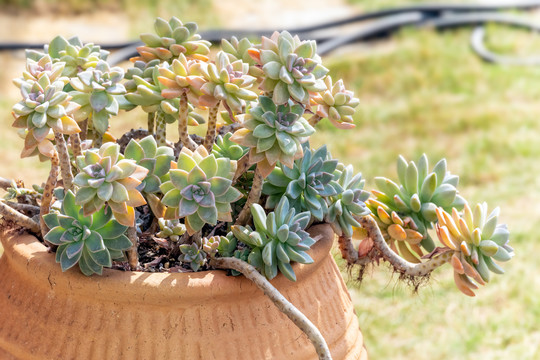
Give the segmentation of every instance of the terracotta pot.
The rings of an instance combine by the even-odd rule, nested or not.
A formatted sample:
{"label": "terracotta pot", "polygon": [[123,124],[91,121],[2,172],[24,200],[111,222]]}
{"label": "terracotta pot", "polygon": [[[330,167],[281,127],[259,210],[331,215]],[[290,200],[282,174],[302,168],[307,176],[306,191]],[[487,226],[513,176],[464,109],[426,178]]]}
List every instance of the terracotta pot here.
{"label": "terracotta pot", "polygon": [[[306,336],[284,315],[248,280],[242,277],[230,277],[223,271],[211,271],[198,273],[148,273],[105,270],[103,276],[85,277],[76,268],[63,273],[51,254],[32,236],[20,236],[2,240],[5,252],[0,261],[0,359],[190,359],[316,359],[315,351]],[[334,236],[329,226],[320,224],[311,229],[311,235],[320,234],[324,236],[310,251],[316,263],[309,265],[294,264],[294,268],[298,278],[298,282],[291,282],[280,275],[271,282],[320,329],[330,348],[334,359],[367,359],[352,302],[337,266],[329,252]]]}

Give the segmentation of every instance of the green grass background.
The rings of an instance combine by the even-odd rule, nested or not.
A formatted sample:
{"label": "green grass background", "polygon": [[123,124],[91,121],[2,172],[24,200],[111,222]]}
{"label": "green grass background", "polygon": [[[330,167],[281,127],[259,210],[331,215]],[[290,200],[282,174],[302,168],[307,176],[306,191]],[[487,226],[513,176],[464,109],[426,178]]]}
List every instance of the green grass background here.
{"label": "green grass background", "polygon": [[[472,53],[468,45],[470,29],[439,33],[428,30],[406,29],[390,40],[324,58],[334,79],[342,78],[361,100],[354,130],[338,130],[322,123],[312,141],[312,146],[327,144],[333,155],[363,173],[369,189],[375,176],[396,178],[395,163],[398,154],[414,160],[425,152],[433,162],[446,156],[450,172],[460,175],[460,192],[472,203],[486,200],[490,207],[501,206],[500,219],[508,224],[512,234],[511,241],[516,251],[515,259],[504,265],[507,275],[493,277],[489,284],[477,291],[477,298],[467,298],[454,287],[449,266],[437,270],[427,285],[417,295],[393,277],[384,264],[368,273],[362,284],[349,279],[349,287],[371,359],[540,359],[540,267],[536,255],[540,253],[540,240],[536,228],[540,220],[540,67],[508,67],[485,64]],[[9,127],[11,121],[10,108],[17,99],[0,92],[0,122],[7,130],[0,132],[0,175],[24,178],[29,183],[43,181],[48,167],[29,158],[21,162],[17,159],[22,142]],[[540,39],[535,35],[490,25],[488,29],[488,46],[495,51],[511,54],[540,54]],[[189,1],[178,2],[203,24],[212,24],[219,16]],[[144,115],[127,114],[121,116],[114,126],[117,130],[144,123]],[[406,2],[396,0],[370,1],[354,0],[358,9],[374,9]],[[133,24],[134,31],[149,29],[152,19],[148,17]],[[165,7],[157,8],[139,0],[139,9],[150,8],[149,14],[163,14]]]}

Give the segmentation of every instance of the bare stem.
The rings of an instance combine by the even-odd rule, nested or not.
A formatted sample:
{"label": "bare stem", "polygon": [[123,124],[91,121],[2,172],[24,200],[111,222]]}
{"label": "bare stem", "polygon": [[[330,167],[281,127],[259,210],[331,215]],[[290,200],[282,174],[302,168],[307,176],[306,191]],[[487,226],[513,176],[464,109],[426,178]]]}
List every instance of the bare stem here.
{"label": "bare stem", "polygon": [[166,129],[165,114],[162,110],[158,110],[156,113],[156,141],[158,145],[158,146],[162,146],[166,145],[167,140],[166,139]]}
{"label": "bare stem", "polygon": [[130,240],[131,240],[132,244],[132,246],[128,249],[126,253],[128,260],[129,265],[131,270],[135,270],[137,269],[139,265],[138,250],[138,238],[137,233],[135,227],[129,227],[127,230],[127,235]]}
{"label": "bare stem", "polygon": [[87,119],[83,120],[80,125],[81,130],[80,135],[80,139],[83,141],[87,139],[88,125],[89,120]]}
{"label": "bare stem", "polygon": [[64,137],[64,135],[56,131],[54,132],[56,143],[56,147],[59,155],[61,175],[63,180],[63,185],[66,190],[68,190],[72,188],[73,175],[72,174],[70,159],[66,143]]}
{"label": "bare stem", "polygon": [[180,98],[179,111],[178,129],[179,137],[179,142],[184,146],[193,151],[197,148],[197,144],[191,139],[188,133],[188,121],[189,109],[188,104],[187,93],[183,92]]}
{"label": "bare stem", "polygon": [[76,157],[81,155],[82,153],[81,143],[81,139],[79,135],[79,133],[74,134],[70,135],[71,148],[72,148],[73,155],[76,159]]}
{"label": "bare stem", "polygon": [[11,207],[7,205],[7,203],[0,201],[0,215],[6,218],[27,229],[33,233],[38,234],[40,233],[40,224],[39,224],[27,216],[22,214]]}
{"label": "bare stem", "polygon": [[6,190],[11,187],[13,185],[11,180],[0,177],[0,188]]}
{"label": "bare stem", "polygon": [[316,126],[322,119],[323,118],[316,114],[314,114],[308,121],[311,126]]}
{"label": "bare stem", "polygon": [[233,178],[233,185],[237,181],[239,177],[247,171],[251,166],[252,165],[249,158],[249,153],[248,153],[243,156],[237,162],[237,168]]}
{"label": "bare stem", "polygon": [[40,210],[41,209],[37,206],[29,204],[22,203],[18,203],[4,200],[0,200],[0,202],[18,211],[22,211],[32,213],[38,214]]}
{"label": "bare stem", "polygon": [[250,209],[252,204],[258,203],[261,195],[263,182],[263,177],[260,171],[259,167],[256,167],[254,176],[251,190],[250,191],[246,202],[242,210],[238,216],[237,220],[235,224],[238,225],[246,225],[249,221],[251,217],[251,213]]}
{"label": "bare stem", "polygon": [[217,104],[209,109],[208,127],[204,141],[204,145],[208,152],[212,151],[213,146],[216,135],[217,120],[217,116],[219,108],[220,103],[218,102]]}
{"label": "bare stem", "polygon": [[147,115],[148,133],[152,135],[154,135],[155,131],[155,112],[149,112]]}
{"label": "bare stem", "polygon": [[379,252],[383,258],[391,264],[395,270],[402,274],[410,276],[422,276],[427,275],[437,268],[443,265],[451,259],[453,252],[449,251],[436,256],[426,262],[415,264],[405,260],[397,254],[388,246],[375,221],[371,216],[365,216],[359,219],[359,220],[363,228],[367,231],[367,235],[373,240],[374,246]]}
{"label": "bare stem", "polygon": [[299,310],[291,303],[263,276],[253,266],[242,260],[232,257],[225,258],[214,258],[210,260],[210,265],[216,268],[223,269],[233,269],[242,273],[247,278],[253,282],[265,295],[269,297],[276,307],[290,319],[301,331],[305,333],[314,346],[319,359],[332,359],[330,351],[322,334],[312,322]]}
{"label": "bare stem", "polygon": [[367,264],[370,260],[369,258],[365,258],[359,259],[358,255],[358,251],[354,247],[351,237],[345,236],[341,235],[343,236],[339,236],[338,241],[339,248],[342,256],[347,262],[350,265],[363,265]]}
{"label": "bare stem", "polygon": [[51,158],[51,169],[46,183],[44,189],[41,203],[40,212],[40,224],[42,236],[45,236],[49,229],[48,228],[44,221],[43,216],[50,212],[50,207],[52,200],[54,188],[55,188],[59,171],[59,161],[58,154],[55,152]]}
{"label": "bare stem", "polygon": [[103,135],[96,131],[94,131],[94,140],[93,147],[98,148],[99,148],[102,146],[103,142]]}

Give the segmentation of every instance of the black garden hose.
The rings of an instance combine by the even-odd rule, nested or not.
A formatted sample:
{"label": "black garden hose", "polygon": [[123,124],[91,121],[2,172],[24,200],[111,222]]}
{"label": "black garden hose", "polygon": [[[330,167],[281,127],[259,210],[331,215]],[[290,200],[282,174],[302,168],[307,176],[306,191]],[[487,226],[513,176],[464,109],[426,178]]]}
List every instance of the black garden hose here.
{"label": "black garden hose", "polygon": [[[387,37],[406,26],[431,27],[440,31],[466,26],[480,26],[473,31],[471,39],[471,47],[482,59],[488,62],[512,65],[536,65],[540,64],[540,58],[533,57],[527,58],[514,58],[495,54],[489,51],[484,44],[485,32],[481,26],[487,23],[498,23],[540,32],[540,26],[536,23],[525,21],[519,17],[511,15],[496,13],[494,11],[513,9],[526,10],[540,7],[540,0],[511,1],[480,4],[423,4],[399,7],[357,15],[345,19],[309,26],[290,29],[291,33],[297,34],[303,39],[312,39],[318,42],[318,53],[323,56],[342,46],[360,41],[366,41]],[[203,38],[213,43],[219,43],[223,38],[251,36],[256,37],[264,35],[268,36],[273,32],[266,30],[209,30],[200,32]],[[136,47],[142,45],[141,41],[101,45],[103,49],[116,50],[109,57],[109,63],[116,64],[137,55]],[[13,43],[0,43],[0,50],[13,50],[42,48],[43,44]],[[345,35],[334,36],[324,31],[335,29],[344,25],[360,24],[364,22],[361,28]]]}

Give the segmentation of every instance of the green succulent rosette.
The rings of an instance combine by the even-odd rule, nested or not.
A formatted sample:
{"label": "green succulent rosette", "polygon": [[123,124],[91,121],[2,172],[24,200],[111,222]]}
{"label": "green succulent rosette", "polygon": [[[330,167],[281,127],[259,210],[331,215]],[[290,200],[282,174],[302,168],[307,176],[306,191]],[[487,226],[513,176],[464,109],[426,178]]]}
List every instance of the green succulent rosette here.
{"label": "green succulent rosette", "polygon": [[201,36],[197,32],[197,24],[193,22],[182,23],[178,18],[173,17],[168,21],[158,17],[154,24],[154,28],[157,34],[147,33],[141,34],[140,38],[144,45],[136,48],[139,53],[139,56],[132,58],[131,61],[141,61],[148,62],[157,59],[163,62],[171,62],[182,54],[188,57],[198,57],[208,55],[211,43],[205,40],[201,40]]}
{"label": "green succulent rosette", "polygon": [[101,209],[107,204],[111,209],[117,221],[126,226],[135,226],[135,216],[134,207],[145,205],[146,201],[138,189],[148,172],[146,168],[137,164],[135,160],[127,159],[121,154],[119,145],[111,142],[102,145],[99,150],[88,150],[82,155],[77,157],[76,164],[80,172],[75,177],[73,183],[79,187],[76,193],[75,200],[76,204],[82,206],[84,215],[88,216]]}
{"label": "green succulent rosette", "polygon": [[236,168],[236,162],[227,158],[220,158],[216,159],[214,155],[208,153],[204,146],[200,146],[193,152],[185,147],[180,152],[177,164],[177,169],[170,169],[170,180],[163,183],[160,188],[164,195],[162,202],[168,208],[165,215],[165,219],[178,219],[185,218],[185,223],[188,234],[192,235],[203,228],[205,224],[216,225],[218,220],[223,221],[232,221],[231,214],[231,203],[235,202],[242,196],[240,192],[232,186],[232,181]]}
{"label": "green succulent rosette", "polygon": [[252,248],[247,261],[259,270],[267,279],[272,279],[280,272],[291,281],[297,281],[291,262],[297,262],[309,265],[314,260],[306,253],[315,242],[305,230],[311,220],[311,214],[307,212],[296,213],[295,208],[290,208],[287,197],[283,197],[273,212],[267,215],[262,207],[254,203],[251,208],[255,230],[249,227],[233,226],[232,231],[235,237]]}
{"label": "green succulent rosette", "polygon": [[365,181],[360,173],[355,174],[352,165],[346,167],[340,164],[335,175],[338,183],[343,190],[334,196],[326,198],[328,202],[328,209],[327,220],[332,226],[334,230],[337,234],[352,237],[353,233],[354,227],[361,227],[356,218],[368,215],[370,211],[366,206],[365,202],[370,196],[369,192],[364,190]]}
{"label": "green succulent rosette", "polygon": [[308,105],[310,101],[310,92],[315,93],[326,90],[326,85],[323,80],[329,71],[321,63],[321,59],[316,53],[316,41],[301,41],[298,36],[293,36],[286,31],[280,33],[276,32],[269,38],[263,37],[257,59],[266,76],[259,87],[266,92],[271,93],[275,104],[286,104],[291,98],[297,102]]}
{"label": "green succulent rosette", "polygon": [[157,237],[162,238],[169,238],[172,242],[177,242],[180,238],[186,231],[186,226],[178,220],[166,220],[162,218],[158,218],[158,223],[160,230],[156,235]]}
{"label": "green succulent rosette", "polygon": [[[427,157],[424,153],[416,163],[412,161],[408,163],[401,155],[398,159],[397,167],[400,185],[389,179],[382,177],[375,178],[375,183],[380,191],[372,191],[375,198],[369,200],[370,207],[375,210],[383,203],[390,211],[395,211],[400,217],[407,216],[413,220],[416,228],[424,237],[421,245],[426,250],[431,252],[434,248],[434,243],[427,230],[433,228],[433,224],[437,219],[436,208],[441,207],[450,213],[453,207],[460,211],[466,202],[458,193],[457,188],[459,180],[458,176],[450,174],[447,170],[446,159],[441,159],[429,172],[429,163]],[[375,217],[378,212],[374,211]]]}
{"label": "green succulent rosette", "polygon": [[52,131],[67,135],[78,133],[80,129],[73,117],[74,112],[78,109],[79,105],[71,101],[72,97],[63,90],[65,83],[64,78],[59,78],[53,75],[56,80],[51,82],[47,73],[43,72],[37,81],[29,80],[18,82],[20,89],[22,100],[16,104],[12,108],[15,119],[13,127],[25,129],[24,137],[25,141],[22,157],[39,155],[50,158],[55,152],[52,140],[53,138]]}
{"label": "green succulent rosette", "polygon": [[200,72],[206,81],[200,89],[202,93],[200,100],[201,104],[205,106],[214,106],[220,101],[225,102],[230,109],[235,113],[241,113],[244,106],[246,106],[246,101],[252,101],[257,99],[257,94],[249,89],[254,83],[256,79],[255,77],[248,75],[250,65],[239,60],[230,62],[229,58],[225,52],[221,51],[216,55],[216,63],[199,62],[198,67]]}
{"label": "green succulent rosette", "polygon": [[125,81],[124,85],[128,93],[129,92],[133,92],[137,90],[137,84],[134,80],[134,76],[136,76],[150,82],[153,81],[153,75],[155,67],[160,65],[161,62],[157,59],[155,59],[147,63],[142,61],[138,60],[134,62],[133,66],[127,69],[124,77],[126,81]]}
{"label": "green succulent rosette", "polygon": [[69,94],[73,96],[73,101],[79,104],[80,108],[74,113],[76,121],[82,121],[89,118],[95,131],[102,135],[108,130],[109,124],[109,119],[113,116],[118,115],[119,107],[118,97],[127,93],[124,85],[120,83],[124,76],[123,68],[117,67],[110,68],[106,61],[98,61],[95,67],[78,73],[77,76],[71,79],[70,84],[75,90]]}
{"label": "green succulent rosette", "polygon": [[206,263],[207,253],[203,250],[201,240],[199,240],[191,244],[183,244],[179,246],[181,254],[179,256],[178,260],[189,265],[191,269],[195,272],[199,271],[202,266]]}
{"label": "green succulent rosette", "polygon": [[58,246],[56,253],[56,262],[60,264],[63,272],[77,264],[84,275],[101,274],[104,267],[111,267],[112,260],[123,258],[123,251],[128,249],[133,245],[128,237],[124,235],[127,226],[122,225],[113,218],[110,209],[102,209],[90,215],[85,215],[80,206],[76,204],[75,195],[69,190],[64,197],[60,213],[50,213],[44,216],[44,221],[50,229],[44,238],[51,243]]}
{"label": "green succulent rosette", "polygon": [[355,110],[359,103],[359,99],[354,97],[354,93],[346,89],[341,79],[333,84],[330,75],[324,79],[327,89],[316,96],[312,99],[318,104],[316,114],[323,118],[328,118],[335,127],[342,129],[347,129],[354,128],[353,117]]}
{"label": "green succulent rosette", "polygon": [[17,78],[13,80],[14,84],[20,88],[25,81],[32,81],[37,82],[42,76],[46,75],[51,83],[57,81],[61,81],[65,84],[69,82],[69,78],[62,75],[65,65],[63,62],[58,62],[54,63],[52,59],[49,55],[38,53],[33,56],[26,57],[26,67],[21,78]]}
{"label": "green succulent rosette", "polygon": [[263,187],[263,193],[268,195],[266,204],[266,208],[274,208],[283,196],[287,196],[291,205],[297,212],[308,211],[317,219],[322,221],[324,216],[328,211],[326,200],[324,198],[330,196],[334,196],[344,191],[339,183],[334,180],[334,173],[338,164],[337,160],[330,159],[326,146],[323,146],[316,150],[311,150],[307,142],[303,144],[304,148],[304,154],[302,158],[295,160],[293,168],[284,167],[277,166],[265,180]]}
{"label": "green succulent rosette", "polygon": [[504,269],[494,261],[504,262],[509,261],[514,255],[514,250],[509,244],[509,232],[506,224],[498,224],[499,207],[488,214],[488,207],[486,203],[477,204],[472,210],[466,203],[461,214],[453,207],[451,215],[440,207],[436,209],[438,221],[435,226],[438,237],[448,250],[454,251],[450,262],[454,269],[454,279],[457,286],[465,295],[474,296],[474,290],[478,288],[477,284],[482,285],[490,281],[490,273],[504,274]]}
{"label": "green succulent rosette", "polygon": [[250,51],[256,46],[247,38],[239,39],[233,36],[230,40],[222,39],[221,42],[221,47],[223,51],[227,54],[231,63],[240,60],[244,63],[246,63],[249,65],[249,69],[248,74],[258,79],[264,77],[264,71],[262,71],[261,67],[257,66],[257,61],[250,56]]}
{"label": "green succulent rosette", "polygon": [[228,158],[232,160],[238,160],[247,153],[248,149],[230,140],[232,134],[227,132],[224,136],[218,135],[213,146],[212,153],[217,158]]}
{"label": "green succulent rosette", "polygon": [[316,131],[302,116],[305,108],[298,104],[293,104],[291,100],[285,105],[275,105],[270,97],[259,96],[259,105],[251,109],[245,117],[241,128],[234,133],[231,140],[243,146],[250,148],[250,163],[256,163],[264,177],[269,175],[278,161],[283,165],[292,168],[295,160],[303,157],[303,149],[302,144]]}

